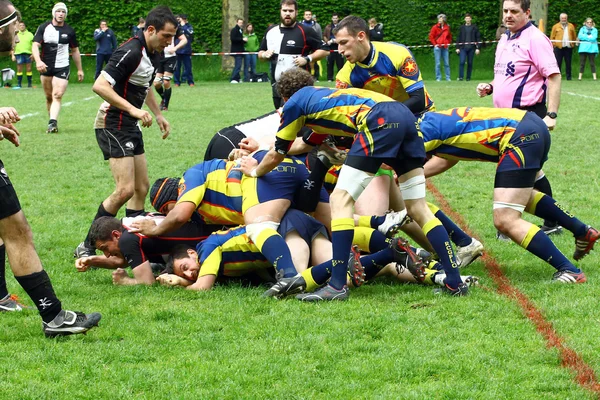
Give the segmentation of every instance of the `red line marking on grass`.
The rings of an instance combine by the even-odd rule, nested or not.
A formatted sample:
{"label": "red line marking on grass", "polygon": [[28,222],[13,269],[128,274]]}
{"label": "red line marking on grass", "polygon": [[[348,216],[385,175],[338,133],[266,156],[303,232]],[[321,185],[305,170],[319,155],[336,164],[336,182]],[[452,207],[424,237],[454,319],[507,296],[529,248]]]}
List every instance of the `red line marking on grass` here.
{"label": "red line marking on grass", "polygon": [[[567,346],[564,340],[555,330],[551,322],[546,319],[543,314],[529,298],[511,283],[501,269],[497,261],[491,256],[484,254],[482,259],[489,274],[497,286],[497,292],[517,302],[528,319],[533,323],[537,330],[546,341],[548,347],[555,347],[559,352],[561,365],[572,370],[575,374],[576,383],[600,396],[600,384],[597,379],[595,372],[583,359],[577,352]],[[458,224],[469,236],[476,237],[460,214],[454,211],[444,196],[431,182],[427,180],[427,188],[434,197],[440,209]]]}

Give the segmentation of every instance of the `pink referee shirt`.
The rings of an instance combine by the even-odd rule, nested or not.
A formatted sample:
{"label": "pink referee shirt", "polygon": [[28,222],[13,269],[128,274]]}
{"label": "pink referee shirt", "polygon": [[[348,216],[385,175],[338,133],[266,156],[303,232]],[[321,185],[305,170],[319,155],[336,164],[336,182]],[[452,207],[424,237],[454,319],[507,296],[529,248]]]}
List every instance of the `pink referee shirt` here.
{"label": "pink referee shirt", "polygon": [[493,88],[493,103],[496,108],[518,108],[532,106],[538,103],[545,102],[546,88],[546,78],[555,73],[560,73],[553,51],[553,47],[548,37],[529,22],[522,29],[509,39],[507,34],[503,34],[498,44],[495,57]]}

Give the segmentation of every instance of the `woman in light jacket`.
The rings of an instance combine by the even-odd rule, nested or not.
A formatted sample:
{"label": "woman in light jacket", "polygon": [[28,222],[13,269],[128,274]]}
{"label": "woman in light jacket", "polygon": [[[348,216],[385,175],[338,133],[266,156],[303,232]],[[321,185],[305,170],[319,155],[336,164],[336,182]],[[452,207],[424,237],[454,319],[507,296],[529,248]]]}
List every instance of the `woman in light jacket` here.
{"label": "woman in light jacket", "polygon": [[589,59],[590,66],[593,76],[593,80],[597,80],[595,62],[594,60],[599,51],[598,42],[598,31],[592,18],[587,18],[584,24],[579,31],[578,38],[580,42],[579,50],[580,62],[579,79],[581,81],[585,66],[586,59]]}

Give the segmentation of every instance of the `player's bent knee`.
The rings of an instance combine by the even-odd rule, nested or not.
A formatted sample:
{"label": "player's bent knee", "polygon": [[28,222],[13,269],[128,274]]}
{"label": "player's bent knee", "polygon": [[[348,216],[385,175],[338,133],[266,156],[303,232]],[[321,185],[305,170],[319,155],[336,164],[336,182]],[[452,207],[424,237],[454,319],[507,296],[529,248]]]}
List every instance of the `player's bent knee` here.
{"label": "player's bent knee", "polygon": [[280,224],[272,221],[265,221],[263,222],[247,224],[246,228],[246,232],[249,238],[256,244],[258,244],[261,233],[267,230],[273,230],[277,231]]}
{"label": "player's bent knee", "polygon": [[355,202],[365,189],[374,177],[373,175],[348,165],[344,165],[340,172],[336,186],[336,189],[342,190],[348,193]]}
{"label": "player's bent knee", "polygon": [[507,232],[516,220],[520,219],[525,208],[525,206],[519,204],[495,201],[493,203],[493,212],[494,226],[502,232]]}
{"label": "player's bent knee", "polygon": [[416,200],[420,199],[425,198],[426,188],[424,175],[418,175],[407,180],[399,184],[400,189],[402,196],[405,201],[410,200]]}

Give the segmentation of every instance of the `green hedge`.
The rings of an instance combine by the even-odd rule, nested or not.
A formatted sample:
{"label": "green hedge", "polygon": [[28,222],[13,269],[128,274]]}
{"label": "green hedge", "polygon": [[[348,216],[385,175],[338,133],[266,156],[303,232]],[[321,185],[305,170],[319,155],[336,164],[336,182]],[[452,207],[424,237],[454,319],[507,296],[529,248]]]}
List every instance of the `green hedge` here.
{"label": "green hedge", "polygon": [[[299,19],[306,8],[318,15],[320,23],[324,29],[334,11],[342,16],[354,14],[366,19],[375,17],[384,24],[385,38],[409,45],[428,44],[428,34],[439,13],[446,13],[454,36],[458,36],[458,30],[463,21],[464,13],[469,12],[480,29],[484,39],[493,41],[499,21],[500,0],[433,1],[429,0],[348,0],[341,2],[326,0],[299,1]],[[161,1],[139,0],[79,0],[75,2],[67,1],[69,12],[67,21],[77,32],[82,53],[95,52],[93,33],[101,19],[106,19],[121,43],[129,37],[131,28],[140,16],[145,16],[151,8],[158,4],[170,5],[175,13],[186,13],[195,31],[194,51],[221,51],[222,2],[218,0],[169,0]],[[558,20],[560,12],[568,12],[570,21],[580,26],[585,18],[590,16],[600,21],[600,10],[597,0],[551,0],[549,6],[549,27]],[[249,0],[249,20],[253,22],[258,33],[262,34],[270,23],[279,23],[279,0]],[[15,4],[21,11],[30,30],[34,31],[37,26],[51,17],[51,8],[55,2],[46,0],[15,0]]]}

